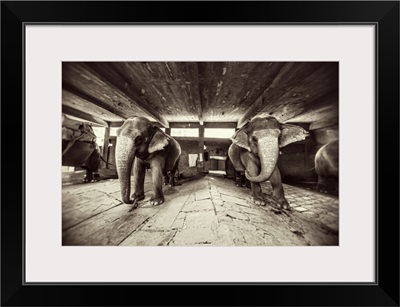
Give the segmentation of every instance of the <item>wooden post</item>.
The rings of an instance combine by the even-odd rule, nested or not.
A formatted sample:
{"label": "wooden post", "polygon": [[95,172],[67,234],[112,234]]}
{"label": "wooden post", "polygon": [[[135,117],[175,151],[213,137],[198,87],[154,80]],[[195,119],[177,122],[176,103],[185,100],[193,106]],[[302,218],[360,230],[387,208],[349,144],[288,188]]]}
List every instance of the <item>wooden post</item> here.
{"label": "wooden post", "polygon": [[198,150],[198,163],[197,168],[198,172],[203,172],[204,170],[204,125],[200,125],[199,127],[199,131]]}
{"label": "wooden post", "polygon": [[[108,148],[110,136],[110,125],[109,123],[107,127],[105,127],[105,131],[104,140],[102,156],[105,161],[108,161]],[[102,168],[108,168],[108,165],[103,161],[101,161],[101,164],[105,166]]]}
{"label": "wooden post", "polygon": [[165,128],[165,132],[167,135],[171,135],[171,128]]}
{"label": "wooden post", "polygon": [[[308,172],[310,170],[309,159],[310,145],[309,141],[306,140],[304,144],[304,148],[305,162],[305,172]],[[308,173],[307,174],[308,176]]]}

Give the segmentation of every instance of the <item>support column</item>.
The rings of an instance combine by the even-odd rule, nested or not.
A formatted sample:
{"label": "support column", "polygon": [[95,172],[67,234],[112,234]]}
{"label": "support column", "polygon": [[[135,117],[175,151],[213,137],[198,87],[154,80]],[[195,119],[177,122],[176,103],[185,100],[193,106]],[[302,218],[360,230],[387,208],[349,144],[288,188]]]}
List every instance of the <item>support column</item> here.
{"label": "support column", "polygon": [[[109,122],[107,127],[105,127],[105,131],[104,140],[102,156],[105,161],[108,161],[108,156],[109,150],[108,152],[109,146],[108,148],[110,136],[110,125]],[[101,161],[101,165],[103,165],[105,166],[101,168],[108,168],[108,166],[105,162]]]}
{"label": "support column", "polygon": [[165,133],[170,136],[171,136],[171,128],[165,128]]}
{"label": "support column", "polygon": [[199,131],[198,150],[198,157],[197,168],[198,172],[204,172],[204,125],[200,125],[199,127]]}

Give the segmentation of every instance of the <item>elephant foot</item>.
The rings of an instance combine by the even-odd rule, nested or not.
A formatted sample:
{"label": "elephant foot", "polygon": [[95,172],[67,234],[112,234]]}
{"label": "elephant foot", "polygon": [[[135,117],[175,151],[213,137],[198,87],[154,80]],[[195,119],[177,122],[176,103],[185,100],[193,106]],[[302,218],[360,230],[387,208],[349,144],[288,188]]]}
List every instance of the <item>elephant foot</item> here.
{"label": "elephant foot", "polygon": [[83,183],[87,183],[92,182],[93,178],[91,177],[85,176],[83,180]]}
{"label": "elephant foot", "polygon": [[164,197],[156,197],[158,198],[153,198],[150,200],[150,204],[156,206],[161,205],[164,201]]}
{"label": "elephant foot", "polygon": [[286,199],[287,198],[281,197],[277,197],[273,195],[263,194],[263,198],[265,203],[272,207],[276,208],[280,210],[282,209],[287,210],[291,210],[291,208],[289,204]]}
{"label": "elephant foot", "polygon": [[100,176],[97,172],[97,174],[93,174],[93,180],[92,178],[91,182],[96,182],[100,181]]}
{"label": "elephant foot", "polygon": [[285,198],[281,199],[278,199],[277,201],[281,209],[289,210],[291,209],[289,204]]}
{"label": "elephant foot", "polygon": [[244,178],[245,177],[242,177],[238,176],[240,177],[235,177],[235,183],[237,187],[243,187],[245,183]]}
{"label": "elephant foot", "polygon": [[169,187],[180,186],[183,184],[178,182],[177,182],[174,180],[170,180],[169,183]]}
{"label": "elephant foot", "polygon": [[146,197],[144,196],[146,195],[142,194],[137,195],[133,194],[132,197],[132,202],[133,208],[137,208],[139,204],[138,202],[141,200],[142,200]]}
{"label": "elephant foot", "polygon": [[316,190],[321,193],[329,194],[333,194],[337,195],[338,193],[338,188],[337,184],[327,183],[320,183],[316,186]]}
{"label": "elephant foot", "polygon": [[253,200],[254,204],[260,206],[265,206],[266,204],[264,200],[265,199],[262,199],[254,197]]}
{"label": "elephant foot", "polygon": [[135,192],[132,196],[132,199],[135,201],[139,201],[144,199],[145,197],[144,193],[136,194]]}

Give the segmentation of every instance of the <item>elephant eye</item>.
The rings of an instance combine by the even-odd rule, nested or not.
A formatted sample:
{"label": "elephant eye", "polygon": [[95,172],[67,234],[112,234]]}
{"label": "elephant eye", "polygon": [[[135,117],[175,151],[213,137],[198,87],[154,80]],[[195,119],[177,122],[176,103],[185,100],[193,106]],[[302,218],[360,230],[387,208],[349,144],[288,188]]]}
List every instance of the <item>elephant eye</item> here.
{"label": "elephant eye", "polygon": [[256,136],[252,136],[251,138],[252,142],[257,143],[257,141],[258,141]]}
{"label": "elephant eye", "polygon": [[142,143],[143,141],[143,137],[141,136],[137,136],[135,140],[135,143],[136,145]]}

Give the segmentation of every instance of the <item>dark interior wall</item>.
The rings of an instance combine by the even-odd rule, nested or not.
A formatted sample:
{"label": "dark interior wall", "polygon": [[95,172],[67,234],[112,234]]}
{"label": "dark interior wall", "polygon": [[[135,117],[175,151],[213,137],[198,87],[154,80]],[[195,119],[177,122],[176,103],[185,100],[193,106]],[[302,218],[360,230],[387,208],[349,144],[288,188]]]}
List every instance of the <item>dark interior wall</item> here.
{"label": "dark interior wall", "polygon": [[[227,157],[228,150],[231,143],[231,141],[228,142],[224,140],[220,142],[216,141],[205,141],[205,145],[206,147],[205,152],[207,152],[209,156],[217,155],[218,156],[225,156]],[[225,161],[212,160],[208,159],[208,161],[205,161],[204,166],[204,171],[207,172],[211,169],[215,170],[217,169],[221,170],[225,170]]]}
{"label": "dark interior wall", "polygon": [[317,181],[317,175],[315,171],[315,155],[319,148],[328,143],[339,138],[338,127],[331,127],[310,131],[310,136],[305,141],[293,143],[281,148],[281,153],[278,164],[284,182],[297,181]]}
{"label": "dark interior wall", "polygon": [[192,167],[189,167],[189,154],[197,154],[198,152],[198,141],[194,139],[192,140],[183,140],[177,137],[174,138],[177,140],[181,147],[181,157],[180,157],[178,169],[180,174],[187,177],[191,177],[196,175],[197,174],[198,174],[196,166]]}
{"label": "dark interior wall", "polygon": [[[107,167],[107,168],[116,170],[115,152],[116,146],[116,141],[117,141],[116,137],[110,137],[109,143],[113,145],[111,146],[109,146],[108,149],[108,161],[106,162],[110,163]],[[106,158],[107,160],[107,157],[103,157]]]}
{"label": "dark interior wall", "polygon": [[325,144],[334,140],[339,139],[339,134],[338,127],[328,127],[330,128],[325,128],[316,130],[312,132],[313,139],[317,147],[319,148]]}
{"label": "dark interior wall", "polygon": [[314,144],[312,140],[306,140],[308,141],[299,142],[288,145],[280,149],[281,153],[278,162],[279,170],[280,170],[283,181],[299,180],[304,181],[312,181],[316,178],[316,174],[314,170],[314,161],[313,148]]}
{"label": "dark interior wall", "polygon": [[[198,174],[198,170],[196,166],[189,167],[189,154],[198,154],[198,141],[195,137],[191,140],[184,139],[177,137],[174,138],[179,142],[182,151],[179,163],[179,171],[183,176],[189,177],[194,176]],[[206,147],[205,152],[212,155],[217,153],[217,149],[219,154],[223,154],[227,155],[227,153],[230,143],[225,140],[217,141],[209,141],[205,140],[204,144]],[[204,172],[208,172],[210,168],[210,160],[204,162]]]}

